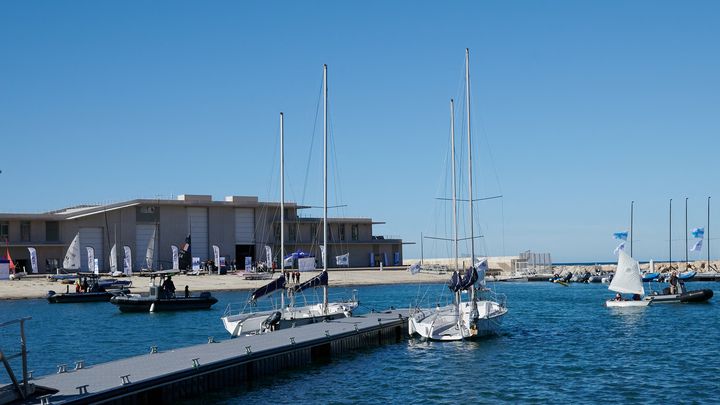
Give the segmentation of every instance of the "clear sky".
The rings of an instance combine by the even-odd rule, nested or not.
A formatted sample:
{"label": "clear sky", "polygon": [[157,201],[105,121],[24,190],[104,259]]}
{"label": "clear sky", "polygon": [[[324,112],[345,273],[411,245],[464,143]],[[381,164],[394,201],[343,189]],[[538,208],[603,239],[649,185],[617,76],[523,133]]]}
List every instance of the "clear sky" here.
{"label": "clear sky", "polygon": [[[486,1],[456,2],[218,1],[4,1],[0,2],[0,212],[39,212],[76,204],[182,194],[257,195],[262,199],[277,200],[278,112],[286,112],[288,200],[321,205],[321,122],[316,120],[323,64],[329,65],[332,139],[330,203],[349,205],[330,214],[371,217],[388,224],[376,226],[375,234],[396,235],[416,244],[405,247],[405,257],[420,257],[419,235],[448,236],[449,204],[435,199],[448,196],[449,98],[462,99],[464,48],[470,48],[476,197],[502,194],[504,198],[476,204],[477,222],[484,237],[477,250],[490,255],[516,254],[526,249],[552,253],[555,261],[612,261],[612,232],[628,229],[630,200],[635,200],[635,256],[642,260],[668,258],[668,199],[673,198],[673,257],[684,256],[684,202],[689,197],[689,227],[706,226],[706,196],[713,196],[711,232],[720,236],[720,23],[720,1]],[[448,256],[449,245],[426,242],[426,256]],[[720,252],[720,239],[712,242],[714,259]]]}

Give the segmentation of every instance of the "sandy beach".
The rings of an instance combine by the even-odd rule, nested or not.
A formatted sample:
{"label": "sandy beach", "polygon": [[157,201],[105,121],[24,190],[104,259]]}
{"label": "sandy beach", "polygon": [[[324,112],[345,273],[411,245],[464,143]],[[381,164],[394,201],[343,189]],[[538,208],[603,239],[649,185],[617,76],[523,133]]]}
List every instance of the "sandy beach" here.
{"label": "sandy beach", "polygon": [[[444,274],[440,275],[436,274],[421,273],[413,275],[406,270],[391,270],[387,269],[383,271],[375,270],[357,270],[329,271],[330,286],[356,286],[390,284],[416,284],[445,282],[449,276]],[[182,291],[187,284],[191,292],[208,291],[229,291],[252,290],[268,282],[267,280],[244,280],[240,274],[228,274],[226,275],[203,275],[195,276],[179,275],[173,276],[173,280],[178,290]],[[56,281],[49,281],[44,277],[24,277],[19,280],[10,280],[0,281],[0,299],[23,299],[44,298],[49,290],[53,290],[58,293],[64,293],[68,289],[74,292],[74,286]],[[125,279],[133,280],[131,291],[135,293],[147,293],[150,277],[133,276]],[[301,283],[318,273],[301,273]],[[280,274],[276,272],[275,277]]]}

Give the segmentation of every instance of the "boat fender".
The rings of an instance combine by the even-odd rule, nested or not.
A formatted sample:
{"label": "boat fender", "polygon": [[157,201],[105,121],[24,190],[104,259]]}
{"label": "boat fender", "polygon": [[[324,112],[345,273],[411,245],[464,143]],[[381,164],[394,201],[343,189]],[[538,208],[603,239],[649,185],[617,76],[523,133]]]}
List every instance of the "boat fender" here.
{"label": "boat fender", "polygon": [[155,303],[152,303],[150,307],[149,312],[154,312],[155,310]]}

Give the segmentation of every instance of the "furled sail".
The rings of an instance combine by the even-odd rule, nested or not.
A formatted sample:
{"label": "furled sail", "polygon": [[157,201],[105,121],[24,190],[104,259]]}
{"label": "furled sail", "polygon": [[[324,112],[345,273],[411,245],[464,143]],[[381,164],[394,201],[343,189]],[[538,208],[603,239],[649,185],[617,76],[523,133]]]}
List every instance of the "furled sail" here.
{"label": "furled sail", "polygon": [[250,297],[250,301],[253,302],[259,298],[263,296],[284,288],[286,284],[286,280],[284,275],[281,276],[267,284],[257,289],[252,293]]}
{"label": "furled sail", "polygon": [[453,273],[450,280],[448,284],[448,288],[452,290],[453,292],[457,292],[460,288],[461,282],[460,277],[457,271],[453,271]]}
{"label": "furled sail", "polygon": [[321,286],[328,286],[328,276],[327,271],[322,271],[320,274],[296,286],[292,287],[292,292],[297,293],[309,288]]}
{"label": "furled sail", "polygon": [[81,267],[81,257],[80,250],[79,233],[77,233],[71,243],[67,251],[63,261],[63,268],[69,270],[79,270]]}
{"label": "furled sail", "polygon": [[460,283],[459,290],[466,290],[472,287],[478,279],[478,274],[475,268],[469,268],[466,272],[462,279]]}
{"label": "furled sail", "polygon": [[642,282],[642,276],[640,270],[639,263],[623,250],[620,250],[616,272],[608,288],[613,291],[620,293],[635,294],[644,295],[644,290]]}

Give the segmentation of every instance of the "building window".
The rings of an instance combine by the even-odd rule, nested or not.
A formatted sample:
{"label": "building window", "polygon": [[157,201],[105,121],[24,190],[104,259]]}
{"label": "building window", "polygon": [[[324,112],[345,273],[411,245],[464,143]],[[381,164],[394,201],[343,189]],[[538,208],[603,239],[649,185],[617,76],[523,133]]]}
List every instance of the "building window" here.
{"label": "building window", "polygon": [[359,240],[359,225],[357,224],[353,224],[351,228],[351,236],[353,241],[355,241]]}
{"label": "building window", "polygon": [[311,225],[310,223],[310,235],[311,241],[313,241],[317,239],[318,235],[318,226],[316,223],[312,223]]}
{"label": "building window", "polygon": [[1,221],[3,222],[0,222],[0,240],[3,241],[8,241],[9,239],[9,222],[5,221]]}
{"label": "building window", "polygon": [[296,234],[297,228],[294,224],[289,227],[289,240],[293,242],[297,241],[296,240]]}
{"label": "building window", "polygon": [[344,224],[339,224],[338,227],[338,231],[339,239],[342,241],[346,240],[345,239],[345,228]]}
{"label": "building window", "polygon": [[20,225],[21,241],[24,242],[30,242],[31,238],[31,225],[30,221],[21,221]]}
{"label": "building window", "polygon": [[56,242],[60,240],[59,222],[55,221],[47,221],[46,224],[46,242]]}

